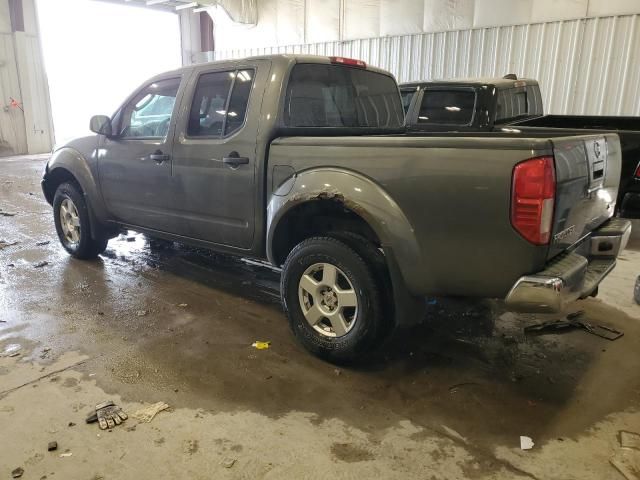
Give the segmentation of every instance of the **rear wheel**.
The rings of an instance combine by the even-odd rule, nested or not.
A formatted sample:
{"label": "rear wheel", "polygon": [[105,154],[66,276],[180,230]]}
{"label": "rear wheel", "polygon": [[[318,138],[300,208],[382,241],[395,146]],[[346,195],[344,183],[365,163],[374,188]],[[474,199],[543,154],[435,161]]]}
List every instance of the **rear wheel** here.
{"label": "rear wheel", "polygon": [[57,233],[60,241],[65,250],[75,258],[84,259],[95,258],[106,249],[108,239],[92,239],[91,232],[89,214],[86,202],[79,188],[74,183],[68,182],[60,185],[56,191],[53,202],[54,218]]}
{"label": "rear wheel", "polygon": [[281,283],[281,292],[285,309],[294,334],[304,347],[316,355],[334,363],[348,362],[370,351],[382,342],[388,330],[383,308],[384,298],[375,268],[371,266],[352,248],[338,239],[327,237],[315,237],[303,241],[292,250],[284,265]]}

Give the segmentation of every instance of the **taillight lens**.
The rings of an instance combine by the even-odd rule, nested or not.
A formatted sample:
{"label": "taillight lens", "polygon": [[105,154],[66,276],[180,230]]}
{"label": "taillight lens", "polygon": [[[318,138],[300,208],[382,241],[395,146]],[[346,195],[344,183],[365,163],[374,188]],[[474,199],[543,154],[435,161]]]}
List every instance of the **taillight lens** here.
{"label": "taillight lens", "polygon": [[640,163],[639,163],[636,169],[634,174],[635,178],[636,178],[640,179]]}
{"label": "taillight lens", "polygon": [[511,221],[513,226],[525,239],[537,245],[545,245],[549,243],[552,225],[556,185],[554,161],[553,156],[545,156],[530,159],[516,165],[513,172],[511,215]]}

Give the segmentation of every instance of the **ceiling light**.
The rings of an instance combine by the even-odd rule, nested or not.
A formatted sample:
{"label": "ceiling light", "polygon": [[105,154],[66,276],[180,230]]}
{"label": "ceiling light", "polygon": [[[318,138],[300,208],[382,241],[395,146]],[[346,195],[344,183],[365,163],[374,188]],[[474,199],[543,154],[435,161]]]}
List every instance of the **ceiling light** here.
{"label": "ceiling light", "polygon": [[175,7],[175,10],[181,10],[194,7],[198,7],[198,3],[196,2],[189,2],[191,3],[187,3],[179,5]]}

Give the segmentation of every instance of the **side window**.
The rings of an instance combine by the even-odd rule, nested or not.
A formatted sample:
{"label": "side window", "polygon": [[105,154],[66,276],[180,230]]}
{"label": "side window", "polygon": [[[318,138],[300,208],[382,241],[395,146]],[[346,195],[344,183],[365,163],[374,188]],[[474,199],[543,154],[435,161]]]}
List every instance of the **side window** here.
{"label": "side window", "polygon": [[434,89],[426,89],[423,94],[422,102],[420,106],[417,123],[425,123],[451,125],[458,125],[462,126],[471,124],[474,114],[476,98],[476,93],[472,90],[468,90],[458,89],[454,90]]}
{"label": "side window", "polygon": [[[198,79],[189,115],[187,135],[191,137],[219,137],[230,134],[238,130],[244,122],[248,100],[254,75],[252,70],[216,72],[202,74]],[[233,86],[233,91],[229,94]]]}
{"label": "side window", "polygon": [[139,93],[134,98],[124,109],[121,114],[120,137],[125,138],[164,138],[167,134],[181,78],[176,78],[155,82],[147,86]]}
{"label": "side window", "polygon": [[227,118],[225,130],[225,135],[230,135],[239,129],[244,122],[245,117],[253,81],[254,72],[251,70],[240,70],[235,73],[235,81],[228,108]]}

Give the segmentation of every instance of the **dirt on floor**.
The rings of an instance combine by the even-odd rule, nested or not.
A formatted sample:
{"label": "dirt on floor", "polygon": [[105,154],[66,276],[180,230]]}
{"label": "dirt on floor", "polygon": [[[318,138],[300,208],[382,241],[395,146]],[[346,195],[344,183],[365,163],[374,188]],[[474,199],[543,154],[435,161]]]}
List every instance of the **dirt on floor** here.
{"label": "dirt on floor", "polygon": [[[585,320],[625,332],[623,337],[612,342],[581,331],[533,336],[524,334],[522,327],[563,316],[510,314],[495,300],[428,299],[428,316],[420,326],[396,333],[388,345],[357,366],[339,368],[312,357],[294,341],[279,302],[278,272],[262,265],[127,232],[110,241],[107,251],[97,261],[74,261],[59,247],[51,211],[38,186],[46,157],[13,157],[0,160],[0,433],[0,478],[10,478],[13,470],[22,467],[24,479],[326,478],[517,479],[625,479],[609,460],[625,454],[625,461],[640,464],[640,451],[620,448],[619,430],[640,432],[640,307],[633,302],[633,285],[640,272],[640,222],[628,249],[600,288],[600,297],[577,302],[567,313],[583,309]],[[88,413],[103,400],[113,400],[130,415],[124,424],[106,432],[84,421]],[[171,406],[146,424],[131,415],[142,407],[160,400]],[[520,450],[520,436],[529,436],[535,444],[531,450]],[[258,350],[250,346],[257,340],[272,342],[269,349]],[[50,441],[57,441],[58,450],[46,451]]]}

